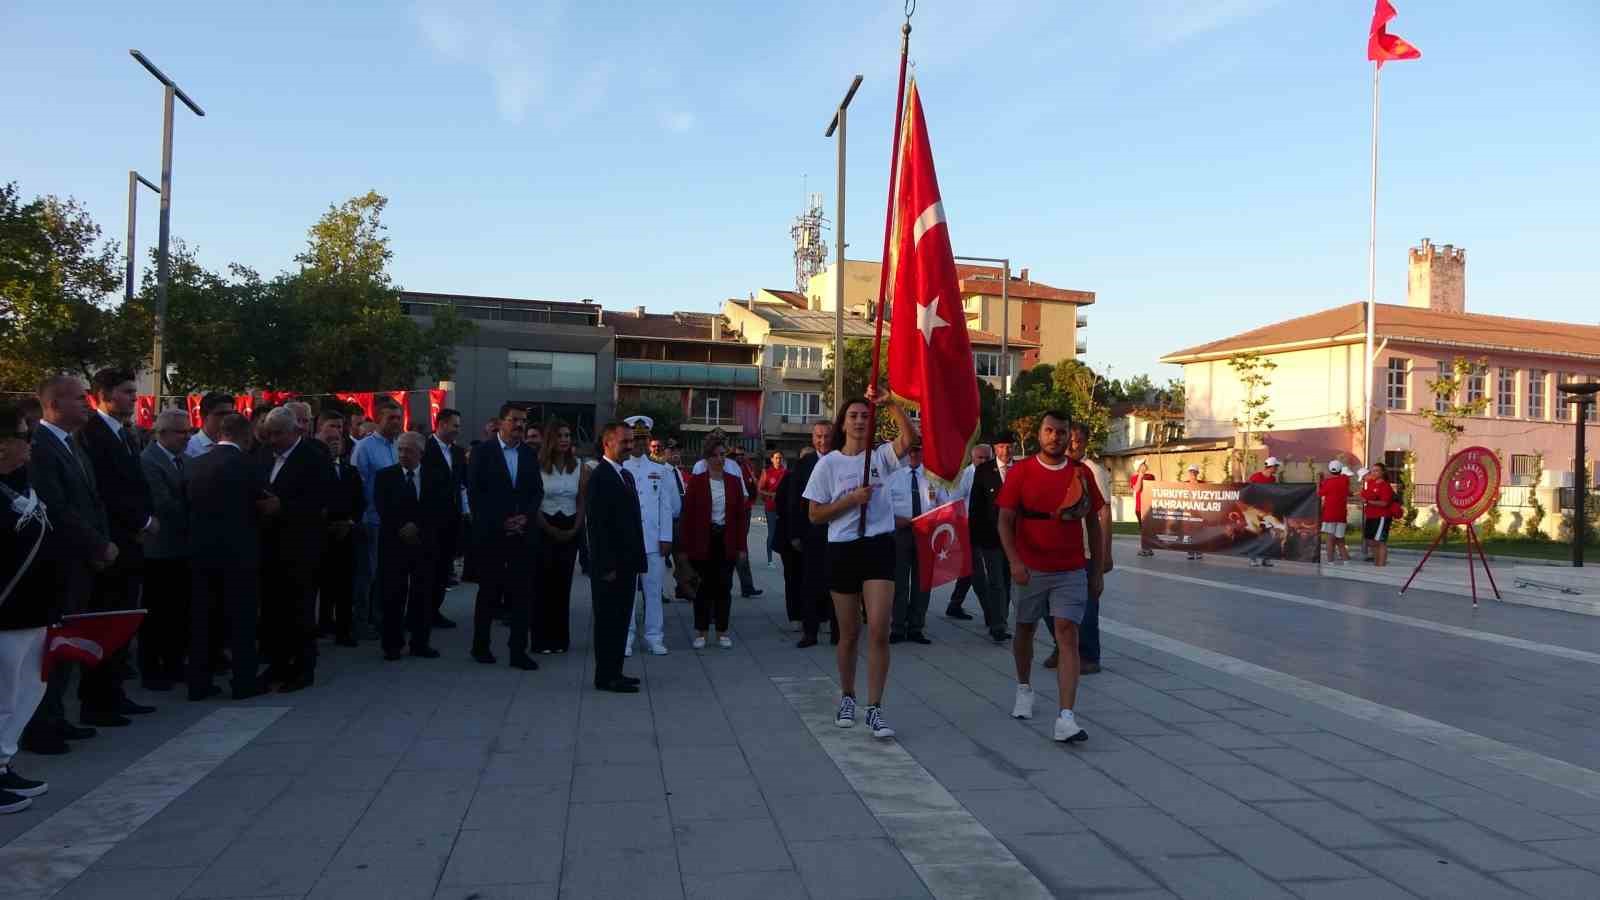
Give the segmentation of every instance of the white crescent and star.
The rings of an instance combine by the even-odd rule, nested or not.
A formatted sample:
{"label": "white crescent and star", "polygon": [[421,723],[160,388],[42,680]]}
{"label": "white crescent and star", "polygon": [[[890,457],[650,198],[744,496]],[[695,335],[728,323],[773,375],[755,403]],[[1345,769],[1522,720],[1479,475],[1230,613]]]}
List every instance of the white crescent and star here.
{"label": "white crescent and star", "polygon": [[[947,522],[939,525],[930,536],[930,548],[935,554],[938,559],[945,559],[949,557],[949,547],[956,542],[956,533],[954,527]],[[945,549],[940,549],[938,543],[939,536],[945,532],[949,532],[950,542]]]}
{"label": "white crescent and star", "polygon": [[[934,201],[916,218],[913,229],[913,241],[914,249],[920,244],[920,240],[927,232],[940,225],[947,225],[942,202]],[[931,345],[934,330],[951,324],[939,317],[937,309],[940,297],[936,295],[927,304],[919,304],[917,311],[918,327],[925,339],[925,343]]]}

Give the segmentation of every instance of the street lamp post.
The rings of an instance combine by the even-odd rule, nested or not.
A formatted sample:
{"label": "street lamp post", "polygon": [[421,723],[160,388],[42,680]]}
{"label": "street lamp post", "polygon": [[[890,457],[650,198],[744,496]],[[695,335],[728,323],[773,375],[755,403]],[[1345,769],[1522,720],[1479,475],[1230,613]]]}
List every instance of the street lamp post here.
{"label": "street lamp post", "polygon": [[[134,296],[135,268],[137,189],[141,184],[159,194],[160,188],[133,170],[129,171],[125,277],[125,302],[131,303]],[[159,381],[156,386],[158,394],[160,386]]]}
{"label": "street lamp post", "polygon": [[969,256],[956,256],[955,259],[973,262],[999,263],[1002,268],[1001,289],[1002,310],[1001,351],[1000,356],[1001,388],[999,394],[999,408],[1002,430],[1005,426],[1005,414],[1011,378],[1011,366],[1009,356],[1009,310],[1008,289],[1010,277],[1010,269],[1009,258],[992,258]]}
{"label": "street lamp post", "polygon": [[836,113],[825,131],[825,137],[832,137],[837,128],[836,221],[836,238],[834,292],[835,311],[834,326],[834,405],[836,409],[844,400],[843,386],[844,366],[844,312],[843,308],[846,246],[845,239],[845,206],[847,109],[863,79],[863,75],[857,74],[836,109]]}
{"label": "street lamp post", "polygon": [[180,99],[196,116],[205,117],[205,112],[167,76],[139,51],[133,48],[129,54],[164,86],[162,163],[160,181],[160,207],[157,266],[157,294],[151,362],[155,377],[155,397],[159,408],[165,373],[163,341],[170,270],[169,259],[172,151],[174,110],[174,99]]}
{"label": "street lamp post", "polygon": [[1573,404],[1575,416],[1574,497],[1574,513],[1572,563],[1573,567],[1584,567],[1584,544],[1586,536],[1586,503],[1589,486],[1586,477],[1586,435],[1588,410],[1596,402],[1595,393],[1600,390],[1600,384],[1592,383],[1557,384],[1558,391],[1568,395],[1567,401]]}

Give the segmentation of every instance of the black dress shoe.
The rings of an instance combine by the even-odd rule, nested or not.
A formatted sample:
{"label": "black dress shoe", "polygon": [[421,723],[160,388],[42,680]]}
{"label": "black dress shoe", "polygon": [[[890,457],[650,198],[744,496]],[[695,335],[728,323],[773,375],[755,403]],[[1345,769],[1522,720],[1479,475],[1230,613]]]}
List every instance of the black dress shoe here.
{"label": "black dress shoe", "polygon": [[351,637],[340,637],[335,640],[335,644],[341,647],[354,648],[359,646],[358,641]]}
{"label": "black dress shoe", "polygon": [[796,647],[803,649],[818,645],[818,638],[814,635],[807,635],[797,642]]}
{"label": "black dress shoe", "polygon": [[637,685],[642,684],[642,679],[625,675],[618,676],[619,680],[630,684]]}
{"label": "black dress shoe", "polygon": [[386,661],[397,661],[402,658],[402,654],[400,650],[396,649],[385,649],[383,652],[383,659]]}
{"label": "black dress shoe", "polygon": [[141,687],[147,691],[160,692],[164,692],[171,691],[175,686],[173,681],[163,678],[147,678],[141,681]]}
{"label": "black dress shoe", "polygon": [[932,641],[921,632],[916,632],[908,635],[906,640],[922,645],[931,645]]}
{"label": "black dress shoe", "polygon": [[1081,662],[1080,669],[1080,674],[1084,675],[1101,673],[1101,666],[1099,662],[1086,660]]}
{"label": "black dress shoe", "polygon": [[639,693],[640,689],[639,685],[619,678],[597,688],[603,691],[618,693],[634,694]]}
{"label": "black dress shoe", "polygon": [[441,653],[430,646],[413,646],[410,651],[411,656],[430,659],[439,658]]}
{"label": "black dress shoe", "polygon": [[290,678],[280,685],[278,689],[279,693],[293,693],[310,687],[314,685],[314,675],[310,673],[297,675]]}
{"label": "black dress shoe", "polygon": [[952,607],[946,609],[945,616],[948,618],[960,620],[971,620],[975,617],[958,607]]}
{"label": "black dress shoe", "polygon": [[471,657],[480,664],[491,665],[495,664],[497,661],[496,657],[490,652],[486,650],[478,650],[471,651]]}
{"label": "black dress shoe", "polygon": [[435,613],[432,627],[442,629],[452,629],[457,627],[457,623],[450,619],[439,613]]}
{"label": "black dress shoe", "polygon": [[232,692],[231,697],[234,701],[241,701],[250,699],[268,693],[270,688],[262,685],[251,688],[246,688],[241,690],[237,689]]}
{"label": "black dress shoe", "polygon": [[115,712],[100,710],[83,710],[80,715],[80,721],[88,725],[98,727],[124,727],[132,724],[130,719]]}
{"label": "black dress shoe", "polygon": [[41,729],[25,729],[19,740],[18,745],[20,750],[39,755],[60,755],[68,753],[70,749],[65,738],[54,729],[43,728]]}
{"label": "black dress shoe", "polygon": [[188,695],[189,700],[195,702],[203,701],[221,694],[223,690],[214,684],[206,686],[202,691],[198,692],[191,690]]}
{"label": "black dress shoe", "polygon": [[763,589],[756,588],[749,591],[740,593],[742,598],[751,598],[760,596],[764,593]]}
{"label": "black dress shoe", "polygon": [[124,697],[120,702],[118,711],[123,715],[144,715],[156,712],[156,707],[137,703],[128,698]]}
{"label": "black dress shoe", "polygon": [[95,728],[75,725],[65,720],[60,720],[55,727],[55,733],[62,738],[69,741],[91,739],[98,733]]}
{"label": "black dress shoe", "polygon": [[518,654],[511,657],[509,663],[510,667],[525,671],[533,671],[539,668],[538,663],[530,657],[525,654]]}
{"label": "black dress shoe", "polygon": [[902,635],[895,634],[891,634],[888,639],[888,644],[896,644],[904,642],[906,638]]}

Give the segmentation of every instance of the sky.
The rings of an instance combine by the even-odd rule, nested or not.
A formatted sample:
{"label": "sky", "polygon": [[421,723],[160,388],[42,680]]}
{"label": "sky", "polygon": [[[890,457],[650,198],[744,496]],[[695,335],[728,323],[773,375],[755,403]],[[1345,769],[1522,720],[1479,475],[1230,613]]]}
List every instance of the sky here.
{"label": "sky", "polygon": [[[17,180],[24,195],[70,195],[82,201],[111,238],[124,234],[127,169],[158,178],[161,88],[126,52],[140,48],[206,109],[205,119],[177,109],[172,228],[213,268],[237,261],[270,274],[290,267],[310,224],[332,204],[373,189],[387,196],[394,278],[407,289],[553,299],[592,298],[614,309],[708,310],[758,289],[793,287],[791,222],[813,190],[834,218],[836,145],[822,134],[854,73],[866,78],[849,112],[847,218],[850,258],[876,258],[882,238],[902,3],[809,3],[423,2],[124,3],[0,0],[0,180]],[[911,49],[956,252],[1009,258],[1044,283],[1098,294],[1089,314],[1087,362],[1115,377],[1179,375],[1157,358],[1180,348],[1366,296],[1372,69],[1364,55],[1371,0],[1122,0],[1116,3],[922,0],[914,13]],[[1406,249],[1425,237],[1467,248],[1468,310],[1592,323],[1600,314],[1600,5],[1584,0],[1520,4],[1474,0],[1402,0],[1391,27],[1425,55],[1383,67],[1377,298],[1404,303]],[[157,234],[155,195],[140,202],[140,258]]]}

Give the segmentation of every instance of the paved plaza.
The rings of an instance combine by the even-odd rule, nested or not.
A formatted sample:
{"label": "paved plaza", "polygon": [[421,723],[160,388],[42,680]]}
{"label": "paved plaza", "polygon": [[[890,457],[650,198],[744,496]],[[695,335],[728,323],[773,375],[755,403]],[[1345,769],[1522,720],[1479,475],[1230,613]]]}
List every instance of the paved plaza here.
{"label": "paved plaza", "polygon": [[[0,818],[0,883],[7,900],[42,898],[637,898],[1182,897],[1187,898],[1600,897],[1600,619],[1489,602],[1475,612],[1459,597],[1320,578],[1296,566],[1264,571],[1216,560],[1138,559],[1122,544],[1104,603],[1105,672],[1085,678],[1077,712],[1091,739],[1068,748],[1049,740],[1054,675],[1038,670],[1039,717],[1010,720],[1015,680],[1009,650],[992,645],[978,623],[944,619],[945,588],[933,597],[929,646],[896,644],[885,711],[900,737],[891,743],[830,724],[836,693],[832,647],[798,650],[784,617],[780,573],[755,562],[764,598],[734,601],[735,649],[690,651],[690,605],[668,604],[668,657],[634,656],[627,669],[645,680],[636,697],[590,690],[587,579],[575,583],[573,654],[541,657],[538,673],[471,663],[466,628],[437,635],[444,658],[383,663],[372,644],[351,652],[326,645],[315,689],[235,704],[141,694],[160,711],[55,758],[21,757],[25,772],[53,785],[29,813]],[[446,611],[465,623],[474,587],[454,589]]]}

